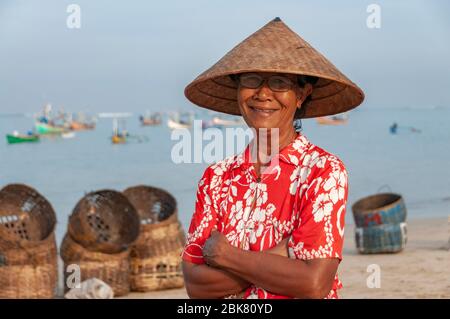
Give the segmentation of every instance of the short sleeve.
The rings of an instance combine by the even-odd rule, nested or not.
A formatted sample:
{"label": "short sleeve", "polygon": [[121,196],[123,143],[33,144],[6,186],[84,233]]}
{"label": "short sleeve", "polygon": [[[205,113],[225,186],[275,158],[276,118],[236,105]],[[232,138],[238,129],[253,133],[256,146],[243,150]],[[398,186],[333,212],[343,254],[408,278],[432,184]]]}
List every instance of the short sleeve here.
{"label": "short sleeve", "polygon": [[211,178],[214,173],[209,166],[204,173],[198,184],[194,214],[193,214],[188,232],[184,249],[182,253],[182,260],[198,264],[203,264],[204,260],[202,252],[203,245],[210,236],[212,230],[217,227],[217,214],[212,203],[211,188]]}
{"label": "short sleeve", "polygon": [[348,175],[344,165],[340,160],[333,156],[326,157],[325,165],[316,172],[312,181],[310,181],[306,192],[300,202],[300,221],[298,227],[293,232],[288,243],[289,253],[289,257],[305,260],[317,258],[337,258],[342,261],[343,238],[344,232],[346,205],[348,193]]}

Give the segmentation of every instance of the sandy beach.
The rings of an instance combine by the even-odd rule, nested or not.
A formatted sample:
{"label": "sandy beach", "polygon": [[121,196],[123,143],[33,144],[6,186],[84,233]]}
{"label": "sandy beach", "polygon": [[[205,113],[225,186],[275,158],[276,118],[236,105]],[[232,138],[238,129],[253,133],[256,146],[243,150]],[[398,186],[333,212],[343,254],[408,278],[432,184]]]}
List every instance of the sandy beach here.
{"label": "sandy beach", "polygon": [[[354,240],[354,229],[352,225],[347,226],[345,233],[344,258],[339,268],[339,274],[344,286],[340,291],[340,298],[346,299],[361,298],[450,298],[450,253],[448,249],[449,230],[447,218],[434,218],[432,219],[415,219],[408,222],[408,240],[405,250],[396,254],[361,255],[357,252]],[[147,298],[163,299],[176,298],[188,298],[184,288],[146,293],[132,293],[122,298]],[[367,267],[372,264],[380,265],[381,275],[380,288],[368,288],[366,282],[371,273],[367,272]]]}
{"label": "sandy beach", "polygon": [[[341,298],[450,298],[450,251],[448,250],[449,230],[447,218],[435,218],[433,219],[415,219],[408,222],[408,240],[405,250],[396,254],[361,255],[357,253],[354,242],[352,225],[347,227],[345,237],[344,258],[339,269],[341,280],[344,286],[340,294]],[[368,276],[367,267],[371,264],[379,264],[381,271],[381,288],[368,288],[366,282]]]}

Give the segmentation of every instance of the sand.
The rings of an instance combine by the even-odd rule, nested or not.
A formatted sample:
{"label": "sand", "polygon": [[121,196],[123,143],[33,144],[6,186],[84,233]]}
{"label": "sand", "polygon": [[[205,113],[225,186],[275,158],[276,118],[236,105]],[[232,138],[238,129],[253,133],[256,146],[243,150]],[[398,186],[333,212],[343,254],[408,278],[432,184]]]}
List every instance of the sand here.
{"label": "sand", "polygon": [[[450,298],[450,249],[448,251],[449,229],[447,218],[435,218],[431,219],[417,219],[408,221],[408,241],[405,249],[401,253],[391,254],[361,255],[357,252],[354,240],[354,227],[348,224],[345,232],[344,255],[343,260],[339,268],[339,275],[344,287],[340,292],[340,298]],[[174,289],[147,293],[132,293],[123,298],[188,298],[185,289]],[[373,274],[367,271],[367,266],[377,264],[380,268],[380,288],[367,288],[367,278]]]}
{"label": "sand", "polygon": [[[450,253],[448,249],[449,229],[447,218],[438,219],[420,219],[408,221],[408,241],[405,249],[401,253],[391,254],[361,255],[357,253],[353,236],[354,229],[351,225],[346,228],[344,251],[344,257],[339,269],[340,277],[344,287],[340,293],[340,298],[450,298]],[[378,264],[380,268],[380,288],[368,288],[366,282],[371,273],[366,271],[369,264]]]}

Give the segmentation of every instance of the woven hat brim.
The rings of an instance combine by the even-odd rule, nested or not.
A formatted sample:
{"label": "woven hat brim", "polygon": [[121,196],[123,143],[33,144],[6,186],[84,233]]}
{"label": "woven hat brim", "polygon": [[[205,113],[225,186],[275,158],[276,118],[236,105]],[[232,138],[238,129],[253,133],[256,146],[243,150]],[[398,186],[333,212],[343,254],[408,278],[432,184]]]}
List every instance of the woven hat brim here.
{"label": "woven hat brim", "polygon": [[[250,69],[237,72],[233,72],[201,81],[195,81],[188,85],[185,90],[185,96],[193,103],[204,108],[224,113],[235,115],[241,115],[237,100],[237,86],[228,75],[246,72],[273,72],[297,74],[292,72],[269,69]],[[313,87],[313,92],[309,101],[301,106],[305,108],[305,113],[303,118],[311,118],[336,114],[348,111],[360,105],[364,99],[364,94],[362,90],[355,86],[322,77],[319,77],[319,79]],[[303,75],[318,76],[315,74],[300,73]]]}
{"label": "woven hat brim", "polygon": [[309,118],[337,114],[353,109],[362,103],[364,99],[364,93],[360,88],[339,71],[336,67],[298,35],[290,29],[280,20],[275,19],[240,43],[209,69],[200,75],[185,88],[185,96],[193,103],[205,108],[220,112],[236,115],[240,115],[237,99],[237,85],[228,75],[246,72],[273,72],[315,76],[319,80],[314,84],[312,93],[308,102],[301,106],[305,108],[304,118]]}

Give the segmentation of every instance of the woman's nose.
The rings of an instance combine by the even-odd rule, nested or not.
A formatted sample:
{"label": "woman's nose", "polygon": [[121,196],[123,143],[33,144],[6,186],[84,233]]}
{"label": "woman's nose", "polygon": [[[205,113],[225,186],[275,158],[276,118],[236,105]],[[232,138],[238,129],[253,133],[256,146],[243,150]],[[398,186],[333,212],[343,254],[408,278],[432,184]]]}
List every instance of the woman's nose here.
{"label": "woman's nose", "polygon": [[264,81],[262,85],[258,88],[256,90],[254,97],[261,100],[265,100],[269,99],[272,95],[273,93],[271,89],[269,87],[267,83],[267,81]]}

